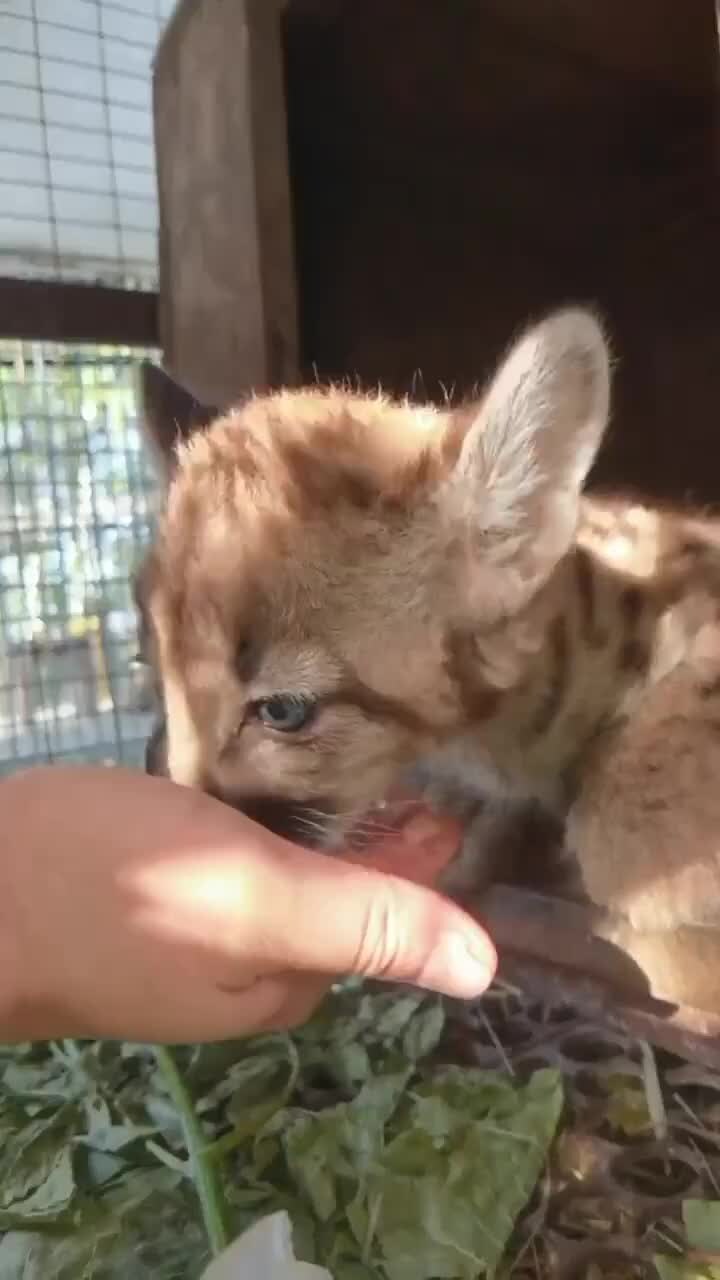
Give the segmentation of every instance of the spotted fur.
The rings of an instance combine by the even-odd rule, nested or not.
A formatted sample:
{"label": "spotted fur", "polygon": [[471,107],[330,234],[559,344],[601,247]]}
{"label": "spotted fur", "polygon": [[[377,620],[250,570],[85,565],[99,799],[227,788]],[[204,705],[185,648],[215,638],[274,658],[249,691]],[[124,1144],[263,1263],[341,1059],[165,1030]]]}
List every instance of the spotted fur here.
{"label": "spotted fur", "polygon": [[[455,892],[475,886],[489,875],[509,875],[512,824],[541,879],[547,830],[554,848],[563,824],[583,892],[646,929],[715,921],[720,903],[720,559],[720,524],[695,512],[671,512],[583,494],[608,422],[610,364],[606,340],[595,317],[579,309],[553,315],[520,336],[481,399],[458,410],[399,403],[338,388],[289,391],[252,399],[224,416],[196,412],[158,369],[145,369],[147,425],[167,464],[169,483],[164,516],[143,573],[139,595],[164,702],[164,729],[154,737],[150,766],[186,784],[205,788],[290,836],[330,847],[362,826],[376,802],[408,775],[465,810],[469,837],[446,882]],[[308,723],[287,733],[261,721],[266,700],[282,694],[313,701]]]}

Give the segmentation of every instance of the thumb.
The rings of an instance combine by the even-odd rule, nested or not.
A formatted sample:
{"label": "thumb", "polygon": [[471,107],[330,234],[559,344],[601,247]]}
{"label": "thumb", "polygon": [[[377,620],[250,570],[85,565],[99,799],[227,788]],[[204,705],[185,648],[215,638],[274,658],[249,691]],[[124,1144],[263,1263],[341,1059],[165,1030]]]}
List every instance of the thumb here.
{"label": "thumb", "polygon": [[[287,862],[275,864],[279,876],[271,891],[273,906],[263,946],[264,958],[284,970],[292,968],[329,976],[354,975],[409,983],[459,998],[474,998],[486,991],[494,976],[498,961],[492,942],[484,930],[462,909],[433,890],[384,871],[293,847],[287,858],[297,864],[289,876]],[[434,844],[456,840],[456,836],[438,828]],[[433,843],[432,834],[425,840],[425,853]]]}

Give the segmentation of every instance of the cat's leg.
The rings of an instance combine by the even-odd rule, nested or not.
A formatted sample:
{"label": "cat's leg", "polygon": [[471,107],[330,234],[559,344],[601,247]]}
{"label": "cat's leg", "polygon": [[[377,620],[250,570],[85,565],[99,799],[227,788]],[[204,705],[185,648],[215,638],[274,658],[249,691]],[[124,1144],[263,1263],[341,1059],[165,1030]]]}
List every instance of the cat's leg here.
{"label": "cat's leg", "polygon": [[648,932],[673,929],[683,925],[720,926],[720,667],[689,665],[677,668],[644,695],[642,702],[599,737],[583,762],[580,790],[568,816],[567,840],[578,861],[584,889],[593,902],[625,916],[636,930]]}

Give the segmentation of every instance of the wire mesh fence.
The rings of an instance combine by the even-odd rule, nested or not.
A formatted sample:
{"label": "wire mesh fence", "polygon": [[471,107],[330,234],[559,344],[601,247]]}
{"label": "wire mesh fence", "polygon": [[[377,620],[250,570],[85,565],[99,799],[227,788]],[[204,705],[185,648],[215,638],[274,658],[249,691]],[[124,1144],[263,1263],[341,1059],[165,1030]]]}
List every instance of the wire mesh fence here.
{"label": "wire mesh fence", "polygon": [[[131,584],[134,565],[148,539],[154,499],[154,472],[143,446],[136,405],[136,369],[144,351],[0,340],[0,774],[42,761],[141,762],[151,717],[140,672],[133,661],[137,643]],[[0,0],[0,276],[155,290],[157,283],[157,209],[151,99],[151,59],[175,0]],[[4,316],[2,333],[11,333],[12,317]]]}
{"label": "wire mesh fence", "polygon": [[47,279],[95,281],[129,287],[154,288],[156,276],[157,209],[152,128],[151,65],[157,42],[175,0],[0,0],[0,274]]}
{"label": "wire mesh fence", "polygon": [[140,763],[153,715],[142,671],[135,661],[137,636],[131,584],[134,567],[149,538],[155,506],[155,476],[138,421],[136,387],[138,362],[148,354],[119,349],[0,341],[0,774],[46,760]]}

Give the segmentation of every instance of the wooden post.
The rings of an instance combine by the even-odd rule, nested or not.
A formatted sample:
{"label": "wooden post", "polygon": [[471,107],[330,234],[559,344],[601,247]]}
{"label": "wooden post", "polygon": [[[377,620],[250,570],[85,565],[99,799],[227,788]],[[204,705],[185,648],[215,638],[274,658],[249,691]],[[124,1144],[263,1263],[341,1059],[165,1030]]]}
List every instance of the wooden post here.
{"label": "wooden post", "polygon": [[293,382],[297,375],[297,326],[279,8],[277,0],[181,0],[160,44],[154,70],[154,104],[160,216],[160,337],[167,366],[203,400],[227,406],[249,390]]}

